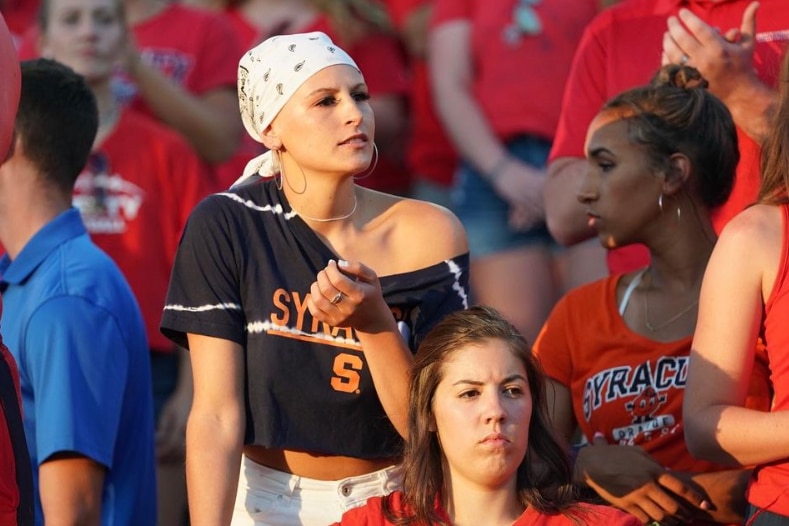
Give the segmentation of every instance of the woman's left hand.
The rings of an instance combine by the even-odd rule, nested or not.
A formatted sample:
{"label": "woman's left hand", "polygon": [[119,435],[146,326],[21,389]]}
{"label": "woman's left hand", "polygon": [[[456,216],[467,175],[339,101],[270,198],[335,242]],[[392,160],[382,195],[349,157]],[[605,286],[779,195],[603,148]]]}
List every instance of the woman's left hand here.
{"label": "woman's left hand", "polygon": [[307,307],[316,319],[336,327],[352,327],[357,330],[372,333],[388,330],[395,326],[394,318],[384,300],[378,277],[373,270],[359,262],[351,262],[330,260],[327,266],[318,273],[316,280],[311,286]]}

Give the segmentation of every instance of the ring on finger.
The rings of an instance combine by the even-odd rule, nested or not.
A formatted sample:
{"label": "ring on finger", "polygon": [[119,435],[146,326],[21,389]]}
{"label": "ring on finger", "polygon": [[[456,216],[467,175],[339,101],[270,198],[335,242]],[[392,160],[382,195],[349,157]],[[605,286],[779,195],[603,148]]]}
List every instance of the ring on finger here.
{"label": "ring on finger", "polygon": [[330,301],[331,305],[335,305],[341,302],[344,296],[342,292],[338,292]]}
{"label": "ring on finger", "polygon": [[[684,65],[689,61],[690,57],[686,54],[682,54],[681,59],[680,57],[679,63],[680,65]],[[653,522],[652,526],[656,526]]]}

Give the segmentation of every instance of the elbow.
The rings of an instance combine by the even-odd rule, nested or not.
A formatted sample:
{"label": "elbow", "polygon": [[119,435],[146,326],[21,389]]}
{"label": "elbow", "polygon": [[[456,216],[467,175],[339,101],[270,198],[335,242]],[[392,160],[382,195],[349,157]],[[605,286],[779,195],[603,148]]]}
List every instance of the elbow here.
{"label": "elbow", "polygon": [[716,420],[705,417],[703,413],[698,411],[690,411],[686,409],[683,416],[684,422],[684,436],[687,449],[694,458],[711,462],[726,466],[738,466],[742,465],[732,455],[725,450],[719,440]]}

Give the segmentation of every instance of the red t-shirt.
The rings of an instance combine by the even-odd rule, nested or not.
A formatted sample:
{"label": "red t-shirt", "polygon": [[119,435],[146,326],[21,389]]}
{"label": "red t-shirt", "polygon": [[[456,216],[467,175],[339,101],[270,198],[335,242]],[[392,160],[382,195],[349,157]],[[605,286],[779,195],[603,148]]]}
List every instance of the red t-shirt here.
{"label": "red t-shirt", "polygon": [[[573,513],[580,522],[563,515],[546,515],[528,507],[521,516],[511,526],[574,526],[578,524],[616,526],[640,526],[641,524],[635,517],[611,507],[586,504],[578,504]],[[386,519],[383,509],[383,499],[389,499],[389,506],[397,513],[404,508],[402,492],[395,492],[386,497],[371,497],[365,505],[350,510],[345,513],[339,523],[332,526],[394,526],[394,524]],[[444,510],[438,509],[439,514],[449,524],[449,518]],[[421,523],[413,526],[423,526]]]}
{"label": "red t-shirt", "polygon": [[[603,11],[587,28],[578,47],[565,88],[561,114],[550,159],[561,157],[584,158],[584,144],[589,124],[605,102],[622,91],[647,83],[661,66],[662,38],[667,29],[667,17],[677,14],[680,7],[686,7],[722,32],[740,26],[743,12],[752,0],[628,0]],[[784,0],[762,0],[757,15],[757,31],[754,64],[760,79],[770,86],[775,86],[782,56],[789,42],[789,8]],[[755,200],[760,182],[758,145],[743,132],[738,130],[741,159],[737,171],[735,187],[728,202],[713,212],[713,222],[718,233],[731,217]],[[609,252],[609,268],[612,273],[627,272],[646,265],[648,261],[648,253],[643,247],[634,245]]]}
{"label": "red t-shirt", "polygon": [[140,306],[151,348],[160,351],[171,351],[174,345],[158,331],[174,257],[183,227],[192,208],[211,191],[209,173],[181,136],[153,120],[132,110],[125,110],[112,133],[92,152],[87,165],[76,181],[73,200],[93,241],[116,262],[126,278]]}
{"label": "red t-shirt", "polygon": [[[773,289],[765,305],[764,332],[771,373],[771,380],[775,391],[775,395],[772,412],[789,410],[789,334],[786,321],[789,317],[789,206],[785,205],[781,209],[784,231],[780,264]],[[789,516],[789,458],[766,465],[758,466],[747,492],[748,501],[754,505],[785,516]]]}
{"label": "red t-shirt", "polygon": [[504,30],[512,24],[515,0],[496,2],[485,0],[436,0],[432,23],[433,28],[450,21],[468,20],[471,25],[470,51],[474,69],[472,91],[495,134],[505,140],[520,134],[529,134],[553,140],[561,106],[562,91],[569,71],[573,55],[584,29],[599,10],[598,0],[560,0],[536,3],[533,7],[542,23],[542,32],[536,36],[523,35],[516,44],[509,44],[503,37]]}

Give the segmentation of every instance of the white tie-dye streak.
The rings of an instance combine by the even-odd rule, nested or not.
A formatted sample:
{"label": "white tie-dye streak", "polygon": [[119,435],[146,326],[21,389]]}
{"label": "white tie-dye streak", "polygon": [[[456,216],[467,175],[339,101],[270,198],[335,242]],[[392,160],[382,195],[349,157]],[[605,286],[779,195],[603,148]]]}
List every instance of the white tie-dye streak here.
{"label": "white tie-dye streak", "polygon": [[255,321],[247,324],[247,333],[252,334],[268,333],[279,332],[291,335],[303,336],[313,340],[321,340],[337,344],[341,344],[345,346],[354,346],[361,349],[361,345],[358,340],[340,337],[335,337],[329,334],[314,332],[316,333],[308,333],[295,328],[276,324],[269,321]]}
{"label": "white tie-dye streak", "polygon": [[468,298],[466,292],[460,283],[460,278],[462,275],[462,271],[461,267],[457,265],[453,260],[447,260],[444,262],[448,265],[450,273],[455,277],[455,280],[452,287],[458,294],[462,301],[464,309],[468,309]]}
{"label": "white tie-dye streak", "polygon": [[253,210],[261,212],[269,212],[275,214],[282,214],[285,219],[289,220],[296,216],[296,212],[291,209],[291,212],[284,213],[282,206],[281,204],[260,206],[249,200],[241,199],[237,194],[225,192],[217,194],[216,195],[229,198],[242,205]]}
{"label": "white tie-dye streak", "polygon": [[192,307],[190,307],[178,304],[169,304],[165,305],[164,310],[187,312],[202,312],[214,310],[241,310],[241,306],[233,303],[223,303],[219,304],[210,304]]}

